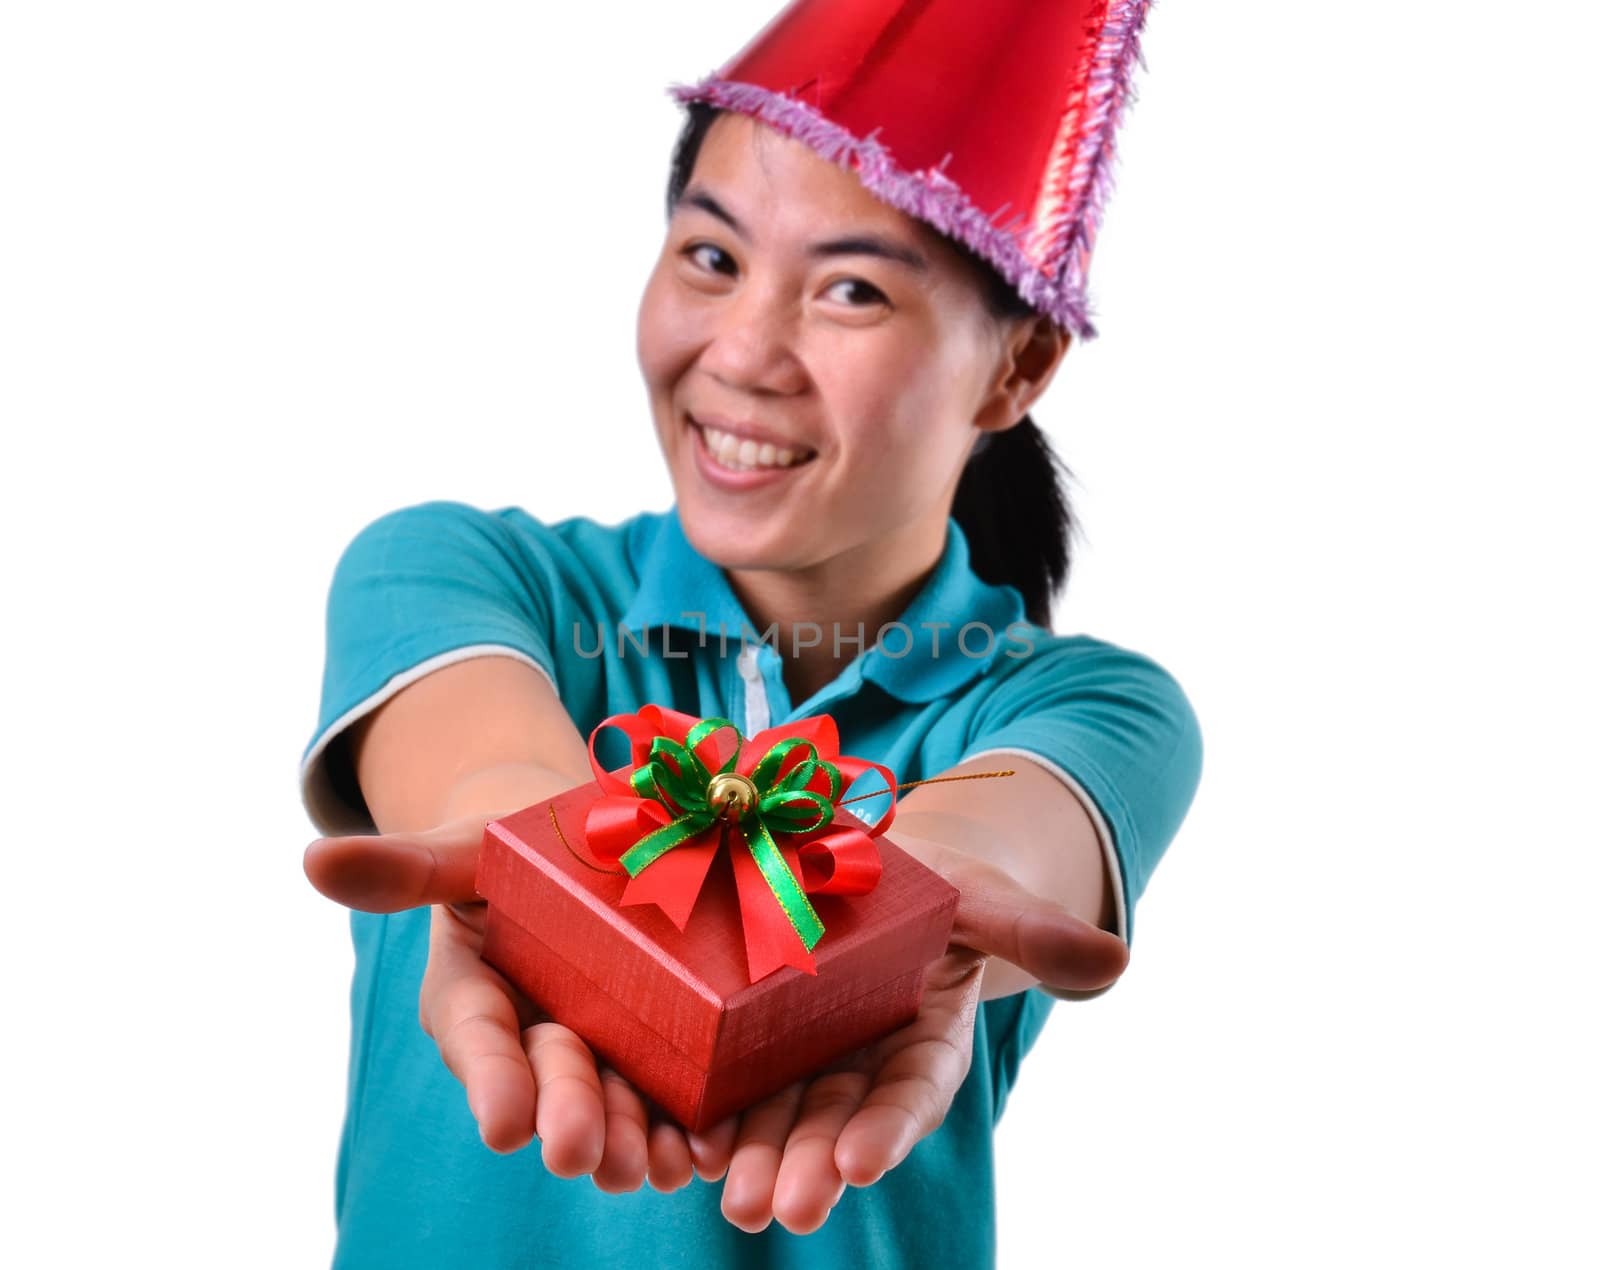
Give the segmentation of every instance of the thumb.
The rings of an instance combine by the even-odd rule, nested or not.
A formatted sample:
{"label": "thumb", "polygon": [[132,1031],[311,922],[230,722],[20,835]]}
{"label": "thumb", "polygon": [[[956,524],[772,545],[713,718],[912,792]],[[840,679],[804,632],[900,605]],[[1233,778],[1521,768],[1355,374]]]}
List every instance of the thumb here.
{"label": "thumb", "polygon": [[308,879],[320,893],[351,908],[373,913],[389,913],[426,905],[471,902],[480,899],[474,887],[477,861],[485,824],[494,817],[479,815],[451,822],[423,832],[329,837],[313,841],[304,852],[303,866]]}
{"label": "thumb", "polygon": [[1018,966],[1048,987],[1068,991],[1091,991],[1113,984],[1128,966],[1129,949],[1120,937],[1080,918],[1061,905],[1032,893],[1003,870],[976,859],[947,871],[947,877],[961,892],[950,942],[999,957]]}

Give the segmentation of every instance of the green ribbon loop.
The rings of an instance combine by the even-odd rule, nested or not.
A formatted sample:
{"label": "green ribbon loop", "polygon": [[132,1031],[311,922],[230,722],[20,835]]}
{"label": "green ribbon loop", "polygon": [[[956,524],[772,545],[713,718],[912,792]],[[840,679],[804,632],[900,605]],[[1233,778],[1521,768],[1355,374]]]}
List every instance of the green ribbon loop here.
{"label": "green ribbon loop", "polygon": [[[812,950],[825,930],[775,840],[773,833],[806,833],[831,824],[843,780],[836,766],[820,758],[814,744],[803,738],[788,738],[773,745],[756,764],[749,778],[756,790],[756,800],[738,817],[747,845],[763,877],[808,951]],[[694,725],[682,743],[658,735],[652,742],[646,760],[626,778],[636,796],[662,803],[676,818],[648,834],[619,858],[631,876],[635,876],[665,853],[702,835],[722,818],[721,809],[711,805],[709,789],[713,776],[734,772],[745,739],[730,721],[714,716]],[[726,761],[713,773],[694,751],[701,742],[724,727],[734,732],[736,742]],[[778,775],[788,755],[802,747],[806,754],[783,777]],[[827,794],[806,788],[820,770],[828,778]]]}

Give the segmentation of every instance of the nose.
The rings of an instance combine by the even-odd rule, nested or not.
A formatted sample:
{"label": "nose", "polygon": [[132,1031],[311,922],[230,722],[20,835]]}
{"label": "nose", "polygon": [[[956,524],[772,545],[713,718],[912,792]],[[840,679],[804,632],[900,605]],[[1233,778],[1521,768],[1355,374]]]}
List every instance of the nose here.
{"label": "nose", "polygon": [[794,347],[800,307],[776,288],[747,284],[717,308],[700,361],[702,368],[726,387],[755,393],[790,395],[803,389],[807,375]]}

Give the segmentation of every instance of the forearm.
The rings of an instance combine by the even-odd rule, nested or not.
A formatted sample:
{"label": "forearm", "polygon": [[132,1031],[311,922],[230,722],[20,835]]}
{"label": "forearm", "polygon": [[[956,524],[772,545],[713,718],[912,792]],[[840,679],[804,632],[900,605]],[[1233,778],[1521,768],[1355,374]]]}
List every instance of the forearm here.
{"label": "forearm", "polygon": [[444,798],[438,820],[442,823],[471,816],[499,817],[553,797],[589,779],[588,773],[576,777],[530,762],[501,763],[482,770],[463,774],[452,783]]}
{"label": "forearm", "polygon": [[1115,911],[1105,854],[1090,823],[1069,827],[1053,823],[995,824],[947,810],[909,810],[897,818],[890,834],[898,842],[903,835],[933,841],[998,868],[1034,894],[1062,905],[1075,915],[1104,929],[1114,929]]}
{"label": "forearm", "polygon": [[[983,818],[946,806],[907,807],[897,815],[888,835],[917,859],[952,879],[973,862],[1001,873],[1033,895],[1057,903],[1075,916],[1109,931],[1115,929],[1114,892],[1107,872],[1107,860],[1088,816],[1074,799],[1064,815],[1026,815],[1023,808]],[[1011,963],[992,956],[985,972],[983,999],[1005,996],[1035,986],[1039,980]]]}
{"label": "forearm", "polygon": [[588,750],[547,679],[517,659],[485,655],[449,665],[414,682],[351,728],[350,746],[360,787],[375,825],[382,832],[417,832],[472,814],[496,815],[532,804],[590,778]]}

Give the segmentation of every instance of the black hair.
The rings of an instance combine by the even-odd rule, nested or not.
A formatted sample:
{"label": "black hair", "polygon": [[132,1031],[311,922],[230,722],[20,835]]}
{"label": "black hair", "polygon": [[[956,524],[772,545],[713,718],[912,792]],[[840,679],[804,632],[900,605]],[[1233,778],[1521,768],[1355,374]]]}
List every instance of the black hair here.
{"label": "black hair", "polygon": [[[1072,514],[1066,484],[1073,476],[1030,416],[1025,414],[1013,428],[984,434],[972,451],[957,486],[951,511],[968,540],[973,571],[986,583],[1014,586],[1023,596],[1028,620],[1049,630],[1051,600],[1070,575],[1072,540],[1078,526]],[[674,146],[667,192],[667,214],[671,216],[687,186],[705,136],[721,109],[699,101],[688,103],[686,120]],[[946,240],[968,263],[979,281],[990,314],[998,319],[1024,317],[1036,312],[990,263],[953,238]]]}

